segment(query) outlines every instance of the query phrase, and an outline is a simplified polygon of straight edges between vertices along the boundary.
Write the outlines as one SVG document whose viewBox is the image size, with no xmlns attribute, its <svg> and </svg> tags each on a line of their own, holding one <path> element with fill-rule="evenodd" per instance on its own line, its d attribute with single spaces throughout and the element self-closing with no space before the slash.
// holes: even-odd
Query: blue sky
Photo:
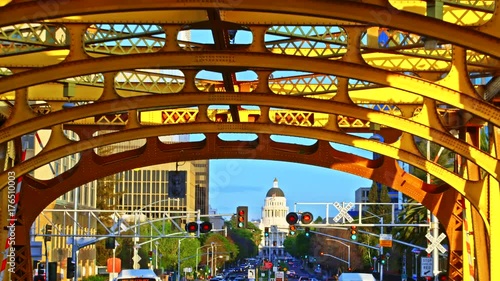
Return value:
<svg viewBox="0 0 500 281">
<path fill-rule="evenodd" d="M 354 192 L 358 187 L 371 187 L 371 181 L 353 175 L 324 168 L 294 163 L 260 160 L 247 160 L 232 159 L 228 160 L 210 160 L 210 206 L 220 214 L 235 213 L 237 206 L 249 206 L 249 219 L 260 219 L 266 193 L 273 185 L 274 178 L 278 178 L 279 186 L 284 192 L 291 211 L 293 211 L 295 203 L 354 202 Z M 319 216 L 325 217 L 325 205 L 297 205 L 297 210 L 306 211 L 311 211 L 315 217 Z"/>
<path fill-rule="evenodd" d="M 218 214 L 235 214 L 237 206 L 249 206 L 249 220 L 260 219 L 266 193 L 273 185 L 274 178 L 278 179 L 279 187 L 284 191 L 290 211 L 294 211 L 294 204 L 298 204 L 296 210 L 311 211 L 315 217 L 320 216 L 325 217 L 326 211 L 325 205 L 300 205 L 299 203 L 317 203 L 354 202 L 354 191 L 359 188 L 371 186 L 371 181 L 357 176 L 325 168 L 295 163 L 250 159 L 250 160 L 228 159 L 230 160 L 210 160 L 210 204 L 212 209 L 216 209 Z M 191 31 L 191 41 L 203 43 L 213 43 L 211 32 L 203 30 Z M 357 149 L 346 146 L 334 144 L 333 146 L 337 149 L 369 158 L 373 157 L 372 153 L 367 151 Z M 250 32 L 238 31 L 235 39 L 236 43 L 248 43 L 252 41 Z M 304 139 L 288 137 L 279 137 L 275 140 L 294 143 L 311 145 L 313 141 Z M 222 76 L 217 73 L 205 71 L 199 73 L 199 78 L 214 79 L 220 80 Z M 225 134 L 225 139 L 235 139 L 248 140 L 254 137 L 237 134 L 231 135 Z M 253 80 L 257 78 L 251 71 L 236 78 L 244 80 Z M 284 39 L 274 36 L 266 36 L 266 40 Z M 294 75 L 290 72 L 284 75 Z"/>
</svg>

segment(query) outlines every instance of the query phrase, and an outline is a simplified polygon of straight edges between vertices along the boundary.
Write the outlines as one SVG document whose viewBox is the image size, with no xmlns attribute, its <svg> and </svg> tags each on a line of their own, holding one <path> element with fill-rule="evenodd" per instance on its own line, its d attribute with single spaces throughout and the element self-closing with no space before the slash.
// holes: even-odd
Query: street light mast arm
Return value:
<svg viewBox="0 0 500 281">
<path fill-rule="evenodd" d="M 348 264 L 348 268 L 350 266 L 349 262 L 337 257 L 330 254 L 323 254 L 321 255 L 331 257 L 333 258 L 341 261 L 347 264 Z"/>
</svg>

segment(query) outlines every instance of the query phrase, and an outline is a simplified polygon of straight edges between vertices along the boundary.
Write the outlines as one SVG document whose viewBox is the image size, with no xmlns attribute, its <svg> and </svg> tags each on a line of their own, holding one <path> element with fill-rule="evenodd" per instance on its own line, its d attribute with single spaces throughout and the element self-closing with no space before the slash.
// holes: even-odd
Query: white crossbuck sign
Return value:
<svg viewBox="0 0 500 281">
<path fill-rule="evenodd" d="M 349 223 L 353 221 L 353 218 L 348 214 L 348 210 L 349 210 L 355 205 L 351 202 L 348 203 L 344 206 L 343 207 L 340 203 L 336 202 L 332 204 L 339 210 L 339 214 L 336 215 L 333 220 L 336 222 L 337 222 L 341 219 L 346 219 Z"/>
<path fill-rule="evenodd" d="M 441 244 L 441 243 L 446 237 L 447 236 L 443 233 L 441 233 L 435 240 L 434 237 L 429 233 L 427 233 L 425 237 L 432 243 L 427 247 L 426 252 L 429 253 L 431 253 L 437 246 L 437 248 L 441 253 L 445 253 L 447 250 Z"/>
</svg>

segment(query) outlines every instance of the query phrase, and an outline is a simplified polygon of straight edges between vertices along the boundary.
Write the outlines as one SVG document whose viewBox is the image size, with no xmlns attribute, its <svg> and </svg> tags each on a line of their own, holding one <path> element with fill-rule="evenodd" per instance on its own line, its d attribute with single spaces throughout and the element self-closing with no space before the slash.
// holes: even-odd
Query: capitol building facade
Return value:
<svg viewBox="0 0 500 281">
<path fill-rule="evenodd" d="M 274 179 L 273 186 L 268 191 L 262 209 L 262 213 L 261 220 L 259 224 L 259 228 L 262 232 L 264 234 L 266 228 L 269 228 L 269 236 L 263 235 L 261 242 L 259 246 L 259 255 L 263 258 L 267 258 L 271 260 L 279 259 L 288 256 L 284 249 L 283 244 L 289 230 L 289 226 L 286 220 L 286 216 L 289 212 L 289 209 L 287 205 L 285 195 L 282 189 L 279 188 L 277 179 Z"/>
</svg>

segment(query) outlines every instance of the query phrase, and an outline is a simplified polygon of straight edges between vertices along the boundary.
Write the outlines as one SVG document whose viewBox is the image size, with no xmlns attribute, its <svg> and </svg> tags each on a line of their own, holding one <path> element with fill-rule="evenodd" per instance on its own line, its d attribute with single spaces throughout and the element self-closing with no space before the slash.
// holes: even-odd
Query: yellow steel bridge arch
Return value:
<svg viewBox="0 0 500 281">
<path fill-rule="evenodd" d="M 0 138 L 4 155 L 0 184 L 4 204 L 9 171 L 25 178 L 19 201 L 16 226 L 18 253 L 16 272 L 11 276 L 18 280 L 30 280 L 29 228 L 40 211 L 58 196 L 83 183 L 127 169 L 151 165 L 167 159 L 177 161 L 212 158 L 245 158 L 289 161 L 327 167 L 369 178 L 401 191 L 422 203 L 440 218 L 450 241 L 450 277 L 454 280 L 470 280 L 471 274 L 464 245 L 463 221 L 464 201 L 473 206 L 472 215 L 476 280 L 495 280 L 500 277 L 493 267 L 500 261 L 498 226 L 491 219 L 498 216 L 500 164 L 498 160 L 500 113 L 497 102 L 500 67 L 500 0 L 467 1 L 453 0 L 418 1 L 378 0 L 344 1 L 253 0 L 125 1 L 41 1 L 0 1 L 0 96 L 2 100 Z M 415 145 L 413 136 L 426 139 L 456 152 L 466 164 L 466 170 L 451 172 L 423 158 Z M 50 181 L 40 181 L 26 175 L 33 169 L 75 152 L 81 154 L 79 165 Z M 41 153 L 24 162 L 19 161 L 21 135 L 45 128 L 52 128 L 51 140 Z M 147 138 L 146 145 L 138 149 L 106 157 L 94 155 L 92 148 L 138 138 Z M 401 170 L 395 160 L 401 160 L 427 171 L 445 182 L 443 186 L 428 185 Z M 178 41 L 178 32 L 194 28 L 210 29 L 214 44 Z M 385 156 L 378 160 L 369 160 L 333 149 L 328 142 L 337 142 L 376 152 Z M 205 134 L 205 140 L 197 143 L 162 144 L 156 136 L 196 132 Z M 315 138 L 316 144 L 309 147 L 273 142 L 269 136 L 278 134 Z M 223 142 L 216 134 L 225 132 L 257 133 L 258 139 L 252 142 Z M 146 119 L 147 111 L 191 113 L 185 121 Z M 386 140 L 385 144 L 352 136 L 349 132 L 370 132 L 375 123 Z M 181 69 L 182 77 L 154 78 L 143 69 Z M 248 30 L 254 35 L 250 44 L 232 42 L 228 30 Z M 486 152 L 479 149 L 479 126 L 489 126 L 490 149 Z M 222 124 L 213 119 L 209 105 L 230 105 Z M 220 72 L 222 81 L 202 81 L 196 74 L 203 69 Z M 247 69 L 257 73 L 257 81 L 239 82 L 234 73 Z M 309 72 L 298 77 L 272 77 L 276 69 Z M 137 85 L 151 90 L 168 82 L 178 93 L 137 90 Z M 62 133 L 64 127 L 80 134 L 80 142 L 69 141 Z M 316 91 L 322 80 L 312 80 L 320 76 L 329 78 L 334 87 Z M 375 111 L 368 104 L 394 105 L 399 111 Z M 119 116 L 120 123 L 95 121 L 106 114 Z M 77 107 L 65 110 L 61 105 L 69 99 L 83 103 Z M 104 128 L 119 131 L 93 138 L 91 134 Z M 249 118 L 247 105 L 258 106 L 255 118 Z M 7 221 L 7 211 L 2 207 L 1 220 Z M 134 79 L 124 77 L 125 70 L 135 74 Z M 459 140 L 450 133 L 451 128 L 459 131 Z M 63 91 L 72 87 L 76 90 L 75 96 Z M 269 39 L 266 35 L 281 36 L 279 40 Z M 144 26 L 158 25 L 154 32 Z M 481 78 L 488 79 L 488 83 L 475 82 Z"/>
</svg>

